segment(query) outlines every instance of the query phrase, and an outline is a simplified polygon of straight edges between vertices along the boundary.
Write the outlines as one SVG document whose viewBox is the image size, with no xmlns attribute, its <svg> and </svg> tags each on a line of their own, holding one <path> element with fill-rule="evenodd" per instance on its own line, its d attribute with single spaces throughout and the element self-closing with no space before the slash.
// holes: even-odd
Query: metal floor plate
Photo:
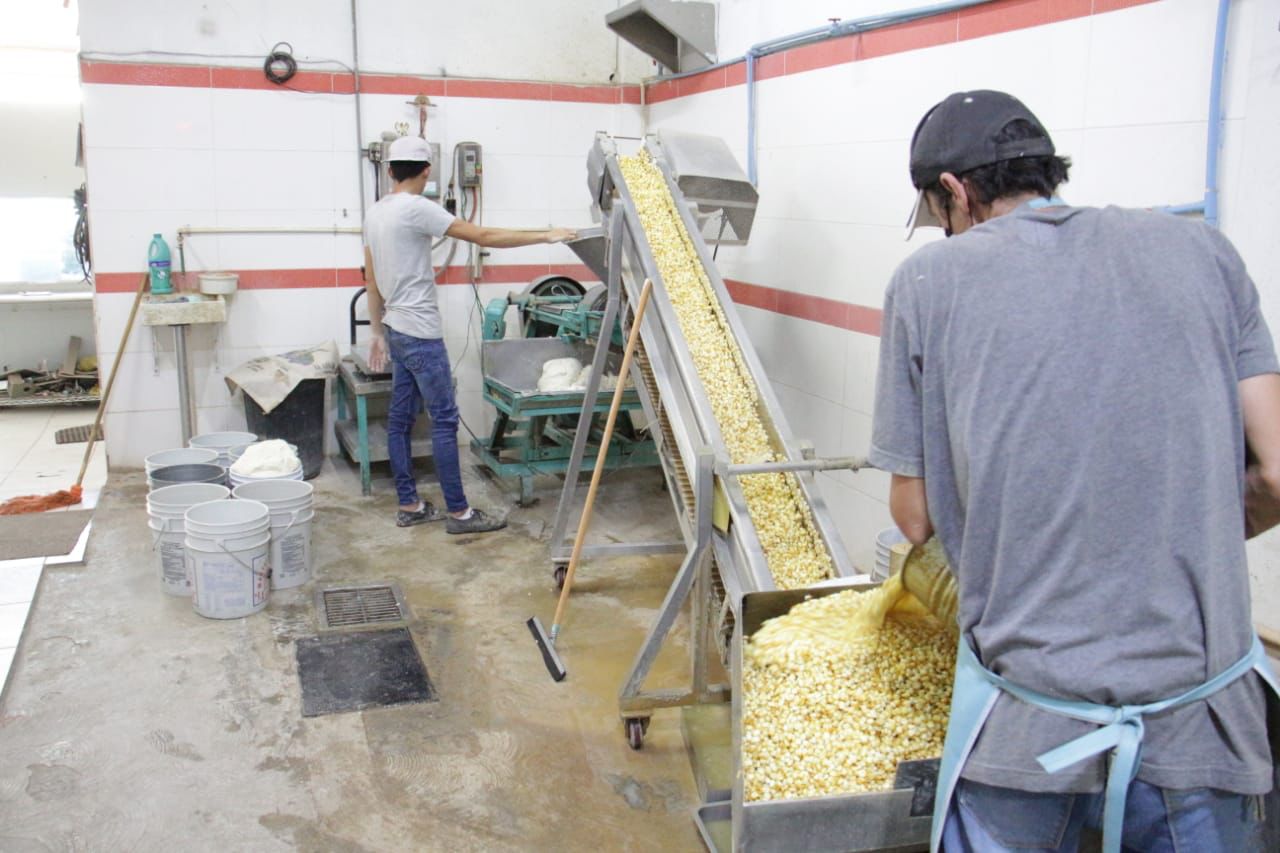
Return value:
<svg viewBox="0 0 1280 853">
<path fill-rule="evenodd" d="M 366 631 L 348 634 L 329 634 L 297 640 L 296 653 L 302 696 L 302 715 L 306 717 L 360 710 L 369 708 L 437 700 L 436 693 L 408 630 L 403 628 L 389 631 Z"/>
</svg>

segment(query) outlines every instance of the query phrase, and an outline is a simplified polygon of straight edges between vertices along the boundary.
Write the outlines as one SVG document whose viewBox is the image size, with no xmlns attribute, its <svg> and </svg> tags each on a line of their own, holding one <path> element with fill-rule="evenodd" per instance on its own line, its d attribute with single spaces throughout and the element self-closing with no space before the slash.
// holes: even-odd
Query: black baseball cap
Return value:
<svg viewBox="0 0 1280 853">
<path fill-rule="evenodd" d="M 931 185 L 945 172 L 959 174 L 1001 161 L 1024 157 L 1054 155 L 1055 149 L 1049 134 L 1035 116 L 1018 98 L 992 89 L 954 93 L 927 111 L 915 129 L 910 147 L 910 174 L 913 185 L 919 190 L 916 203 L 907 224 L 907 239 L 917 226 L 943 226 L 929 209 L 924 193 L 924 187 Z M 995 138 L 1011 121 L 1025 120 L 1039 130 L 1039 135 L 1004 143 L 995 143 Z"/>
</svg>

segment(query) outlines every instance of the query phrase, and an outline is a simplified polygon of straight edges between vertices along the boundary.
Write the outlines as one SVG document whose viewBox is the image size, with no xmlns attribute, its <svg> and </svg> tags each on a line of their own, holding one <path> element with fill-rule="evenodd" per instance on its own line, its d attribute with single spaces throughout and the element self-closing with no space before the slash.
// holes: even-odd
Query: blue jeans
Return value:
<svg viewBox="0 0 1280 853">
<path fill-rule="evenodd" d="M 1083 828 L 1101 829 L 1104 794 L 1059 794 L 1035 793 L 985 785 L 961 778 L 951 804 L 943 834 L 944 853 L 1014 851 L 1021 853 L 1066 853 L 1077 850 Z M 1155 853 L 1262 853 L 1262 798 L 1202 788 L 1187 790 L 1162 789 L 1136 779 L 1129 788 L 1121 849 Z"/>
<path fill-rule="evenodd" d="M 410 439 L 415 419 L 424 402 L 432 421 L 432 444 L 433 460 L 447 508 L 451 512 L 462 512 L 469 506 L 462 485 L 457 439 L 459 419 L 448 355 L 443 340 L 418 338 L 397 332 L 387 325 L 385 332 L 392 369 L 393 385 L 387 421 L 388 450 L 400 506 L 416 505 L 419 500 L 414 473 Z"/>
</svg>

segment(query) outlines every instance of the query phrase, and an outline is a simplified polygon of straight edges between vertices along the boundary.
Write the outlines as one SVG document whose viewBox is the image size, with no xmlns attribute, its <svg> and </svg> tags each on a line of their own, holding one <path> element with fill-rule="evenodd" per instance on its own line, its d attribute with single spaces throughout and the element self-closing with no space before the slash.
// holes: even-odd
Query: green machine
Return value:
<svg viewBox="0 0 1280 853">
<path fill-rule="evenodd" d="M 471 440 L 472 453 L 500 480 L 518 479 L 520 506 L 533 504 L 533 477 L 566 472 L 583 404 L 583 391 L 540 392 L 537 387 L 544 363 L 552 359 L 574 358 L 589 367 L 601 328 L 607 294 L 603 284 L 589 290 L 572 278 L 551 274 L 535 280 L 524 291 L 491 301 L 484 309 L 481 358 L 484 397 L 498 412 L 488 436 Z M 632 417 L 620 418 L 607 456 L 606 469 L 659 465 L 656 447 L 646 430 L 635 427 Z M 613 391 L 600 391 L 588 429 L 597 448 Z M 610 373 L 616 374 L 621 362 L 622 331 L 616 323 L 610 338 L 616 351 L 610 353 L 607 364 Z M 640 411 L 642 406 L 635 388 L 626 389 L 620 406 L 623 413 Z M 513 305 L 519 318 L 519 337 L 508 337 L 507 314 Z M 596 454 L 587 453 L 581 469 L 591 471 Z"/>
</svg>

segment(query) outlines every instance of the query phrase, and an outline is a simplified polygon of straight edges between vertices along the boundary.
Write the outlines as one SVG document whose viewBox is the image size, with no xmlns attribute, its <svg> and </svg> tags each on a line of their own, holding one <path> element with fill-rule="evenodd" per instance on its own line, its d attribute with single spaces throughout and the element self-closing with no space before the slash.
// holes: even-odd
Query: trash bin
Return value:
<svg viewBox="0 0 1280 853">
<path fill-rule="evenodd" d="M 323 460 L 325 409 L 325 380 L 321 378 L 302 379 L 296 386 L 270 413 L 264 413 L 262 407 L 248 394 L 243 394 L 245 414 L 248 430 L 257 434 L 260 439 L 282 439 L 296 446 L 303 468 L 303 479 L 312 479 L 319 473 Z"/>
</svg>

